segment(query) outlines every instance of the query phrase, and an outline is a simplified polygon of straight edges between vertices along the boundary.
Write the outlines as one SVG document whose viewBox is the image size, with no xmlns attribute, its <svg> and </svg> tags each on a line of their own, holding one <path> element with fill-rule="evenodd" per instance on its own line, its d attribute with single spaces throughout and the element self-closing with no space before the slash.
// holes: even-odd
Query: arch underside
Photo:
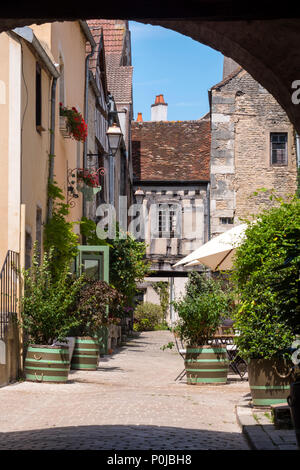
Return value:
<svg viewBox="0 0 300 470">
<path fill-rule="evenodd" d="M 257 81 L 272 94 L 285 111 L 299 134 L 300 132 L 300 105 L 294 104 L 291 98 L 293 92 L 292 83 L 296 80 L 300 80 L 300 18 L 249 20 L 223 20 L 209 21 L 195 18 L 189 19 L 182 18 L 178 19 L 137 18 L 132 16 L 127 19 L 160 26 L 174 30 L 219 51 L 239 64 Z M 61 17 L 57 7 L 57 18 L 25 18 L 0 19 L 0 31 L 6 30 L 35 23 L 43 23 L 53 21 L 73 21 L 79 18 Z M 80 19 L 91 19 L 87 7 Z M 98 14 L 92 18 L 101 18 L 101 7 Z"/>
</svg>

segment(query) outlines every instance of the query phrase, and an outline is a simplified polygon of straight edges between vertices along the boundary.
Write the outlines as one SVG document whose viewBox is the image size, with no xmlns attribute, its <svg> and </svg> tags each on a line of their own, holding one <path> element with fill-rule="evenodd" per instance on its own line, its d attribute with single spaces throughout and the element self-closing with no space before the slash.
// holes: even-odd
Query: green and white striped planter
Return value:
<svg viewBox="0 0 300 470">
<path fill-rule="evenodd" d="M 226 348 L 222 347 L 216 347 L 208 345 L 205 345 L 200 347 L 187 347 L 186 349 L 185 364 L 187 380 L 188 384 L 198 385 L 205 384 L 223 384 L 227 382 L 228 366 L 229 365 Z"/>
<path fill-rule="evenodd" d="M 98 365 L 99 357 L 99 339 L 90 337 L 76 337 L 74 350 L 71 363 L 71 370 L 96 370 Z"/>
<path fill-rule="evenodd" d="M 59 346 L 37 345 L 29 344 L 27 352 L 24 367 L 26 381 L 50 383 L 65 383 L 68 379 L 68 374 L 70 366 L 69 355 L 69 350 L 68 346 Z"/>
<path fill-rule="evenodd" d="M 248 376 L 250 389 L 252 397 L 252 402 L 254 406 L 270 406 L 274 404 L 283 403 L 287 404 L 287 398 L 290 392 L 290 385 L 294 378 L 293 374 L 289 373 L 291 369 L 291 364 L 283 359 L 250 359 L 248 366 Z M 279 375 L 287 375 L 287 377 L 282 377 Z"/>
</svg>

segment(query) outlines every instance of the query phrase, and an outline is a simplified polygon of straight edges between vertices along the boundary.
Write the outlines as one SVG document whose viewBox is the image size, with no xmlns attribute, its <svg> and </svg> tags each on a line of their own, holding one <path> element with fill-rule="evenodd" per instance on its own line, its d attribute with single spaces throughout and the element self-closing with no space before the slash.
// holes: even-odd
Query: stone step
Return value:
<svg viewBox="0 0 300 470">
<path fill-rule="evenodd" d="M 292 423 L 290 407 L 284 403 L 282 403 L 271 405 L 271 411 L 273 416 L 274 422 L 274 426 L 278 429 L 292 429 L 293 427 Z"/>
</svg>

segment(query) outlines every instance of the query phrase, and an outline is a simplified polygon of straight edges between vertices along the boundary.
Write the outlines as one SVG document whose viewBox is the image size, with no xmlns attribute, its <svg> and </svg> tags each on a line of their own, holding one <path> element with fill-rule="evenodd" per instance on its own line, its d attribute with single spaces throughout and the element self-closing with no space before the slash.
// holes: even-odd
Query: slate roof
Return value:
<svg viewBox="0 0 300 470">
<path fill-rule="evenodd" d="M 199 120 L 189 121 L 180 121 L 132 122 L 132 143 L 133 169 L 134 179 L 140 181 L 209 181 L 210 177 L 209 162 L 210 164 L 210 145 L 211 141 L 210 122 L 208 115 Z"/>
</svg>

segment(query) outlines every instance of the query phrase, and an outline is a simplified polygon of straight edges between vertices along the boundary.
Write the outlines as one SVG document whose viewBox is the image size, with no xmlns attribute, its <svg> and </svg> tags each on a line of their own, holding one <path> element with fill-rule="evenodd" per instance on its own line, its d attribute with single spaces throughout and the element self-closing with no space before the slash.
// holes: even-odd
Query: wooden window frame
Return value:
<svg viewBox="0 0 300 470">
<path fill-rule="evenodd" d="M 270 162 L 271 166 L 287 166 L 288 164 L 288 132 L 270 132 Z M 275 142 L 271 139 L 275 136 L 280 136 L 280 135 L 285 137 L 285 141 L 284 143 L 285 145 L 284 162 L 274 162 L 273 159 L 273 150 L 277 149 L 273 149 L 273 144 L 279 144 L 282 142 Z"/>
</svg>

